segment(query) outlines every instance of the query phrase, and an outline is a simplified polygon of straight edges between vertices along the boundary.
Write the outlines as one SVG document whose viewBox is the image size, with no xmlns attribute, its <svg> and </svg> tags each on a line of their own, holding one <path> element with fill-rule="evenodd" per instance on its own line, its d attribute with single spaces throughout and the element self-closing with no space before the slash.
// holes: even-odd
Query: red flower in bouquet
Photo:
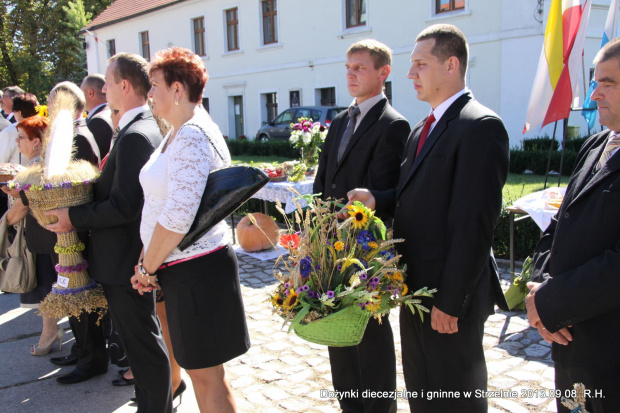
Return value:
<svg viewBox="0 0 620 413">
<path fill-rule="evenodd" d="M 291 234 L 289 234 L 281 236 L 280 239 L 279 243 L 284 247 L 290 250 L 291 249 L 296 249 L 299 247 L 300 239 L 299 235 L 295 233 Z"/>
</svg>

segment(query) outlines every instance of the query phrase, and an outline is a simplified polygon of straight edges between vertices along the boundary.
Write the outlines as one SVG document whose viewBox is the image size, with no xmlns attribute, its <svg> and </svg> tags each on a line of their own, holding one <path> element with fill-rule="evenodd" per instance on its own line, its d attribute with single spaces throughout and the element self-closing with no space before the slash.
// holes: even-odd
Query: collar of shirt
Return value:
<svg viewBox="0 0 620 413">
<path fill-rule="evenodd" d="M 365 116 L 373 106 L 374 106 L 386 96 L 383 92 L 378 95 L 367 99 L 358 105 L 356 103 L 356 99 L 354 99 L 350 106 L 358 106 L 360 110 L 360 114 L 357 117 L 354 131 L 358 127 Z"/>
<path fill-rule="evenodd" d="M 88 113 L 86 120 L 89 120 L 94 113 L 96 113 L 99 108 L 107 104 L 108 103 L 102 103 L 91 109 Z"/>
<path fill-rule="evenodd" d="M 144 112 L 149 110 L 149 108 L 147 104 L 131 109 L 124 113 L 120 120 L 118 124 L 119 130 L 121 130 L 129 124 L 135 117 Z"/>
<path fill-rule="evenodd" d="M 462 95 L 469 90 L 465 88 L 458 92 L 443 102 L 434 109 L 432 109 L 430 113 L 434 114 L 435 120 L 431 126 L 429 132 L 430 133 L 447 110 L 452 104 L 456 100 Z"/>
<path fill-rule="evenodd" d="M 8 120 L 9 120 L 14 116 L 13 113 L 14 112 L 12 112 L 8 114 L 6 118 Z"/>
</svg>

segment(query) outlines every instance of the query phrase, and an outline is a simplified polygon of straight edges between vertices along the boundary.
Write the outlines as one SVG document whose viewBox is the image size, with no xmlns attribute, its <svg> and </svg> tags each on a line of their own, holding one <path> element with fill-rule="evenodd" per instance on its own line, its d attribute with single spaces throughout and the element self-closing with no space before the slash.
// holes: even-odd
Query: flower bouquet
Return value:
<svg viewBox="0 0 620 413">
<path fill-rule="evenodd" d="M 300 149 L 301 160 L 306 166 L 311 167 L 316 166 L 318 162 L 320 150 L 319 146 L 324 142 L 327 134 L 327 128 L 319 123 L 304 117 L 298 118 L 298 123 L 292 124 L 290 125 L 292 130 L 289 140 L 294 147 Z"/>
<path fill-rule="evenodd" d="M 412 294 L 405 283 L 406 269 L 398 264 L 400 257 L 393 246 L 402 240 L 394 239 L 381 220 L 374 213 L 357 201 L 348 207 L 349 218 L 339 223 L 334 212 L 337 205 L 336 201 L 323 201 L 315 197 L 309 197 L 309 206 L 304 213 L 298 204 L 292 222 L 287 218 L 278 201 L 275 205 L 285 218 L 289 232 L 280 238 L 280 244 L 287 248 L 290 254 L 285 264 L 285 274 L 278 272 L 274 274 L 280 282 L 270 296 L 274 311 L 290 324 L 289 329 L 305 340 L 331 346 L 352 346 L 360 342 L 370 317 L 380 318 L 398 305 L 407 305 L 415 314 L 416 308 L 421 317 L 430 310 L 421 305 L 421 297 L 431 297 L 435 290 L 420 289 Z"/>
</svg>

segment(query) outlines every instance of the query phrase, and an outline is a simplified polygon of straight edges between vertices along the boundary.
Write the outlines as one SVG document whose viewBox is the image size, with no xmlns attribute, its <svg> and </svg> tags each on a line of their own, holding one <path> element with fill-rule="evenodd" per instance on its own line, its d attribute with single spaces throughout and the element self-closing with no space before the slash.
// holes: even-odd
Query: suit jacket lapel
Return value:
<svg viewBox="0 0 620 413">
<path fill-rule="evenodd" d="M 102 173 L 108 165 L 110 160 L 116 156 L 117 149 L 119 141 L 122 139 L 127 130 L 133 123 L 137 121 L 148 117 L 152 115 L 151 111 L 145 111 L 140 113 L 129 122 L 124 128 L 120 130 L 109 152 L 108 157 L 104 166 Z"/>
<path fill-rule="evenodd" d="M 444 134 L 450 122 L 457 117 L 463 108 L 472 98 L 470 93 L 466 92 L 453 102 L 437 123 L 428 136 L 425 143 L 417 157 L 415 155 L 422 128 L 419 128 L 414 139 L 411 143 L 408 156 L 415 157 L 415 159 L 408 170 L 404 168 L 400 170 L 402 175 L 404 174 L 405 178 L 399 185 L 397 189 L 397 196 L 399 196 L 401 191 L 414 174 L 423 161 L 425 157 L 429 154 L 433 147 Z M 422 126 L 425 123 L 421 122 Z"/>
<path fill-rule="evenodd" d="M 578 176 L 579 181 L 576 182 L 575 187 L 575 195 L 572 200 L 571 204 L 586 194 L 599 184 L 606 178 L 620 169 L 620 157 L 618 153 L 615 153 L 601 169 L 592 175 L 593 168 L 598 162 L 607 142 L 609 136 L 609 132 L 602 137 L 597 149 L 591 150 Z"/>
<path fill-rule="evenodd" d="M 100 106 L 91 114 L 90 112 L 88 117 L 89 119 L 93 117 L 102 111 L 107 107 L 107 104 L 104 104 Z"/>
<path fill-rule="evenodd" d="M 344 161 L 355 144 L 374 123 L 376 123 L 379 118 L 384 111 L 388 100 L 384 98 L 372 107 L 364 117 L 352 136 L 351 137 L 340 162 L 338 164 L 336 170 L 344 163 Z M 340 139 L 342 139 L 342 135 L 346 129 L 346 125 L 348 123 L 349 117 L 347 114 L 346 119 L 346 123 L 344 129 L 343 129 L 338 142 L 338 147 L 340 144 Z"/>
<path fill-rule="evenodd" d="M 146 118 L 151 115 L 151 111 L 144 111 L 135 116 L 124 128 L 120 130 L 117 136 L 116 140 L 116 144 L 118 144 L 118 142 L 124 135 L 129 127 L 135 122 L 142 119 Z"/>
</svg>

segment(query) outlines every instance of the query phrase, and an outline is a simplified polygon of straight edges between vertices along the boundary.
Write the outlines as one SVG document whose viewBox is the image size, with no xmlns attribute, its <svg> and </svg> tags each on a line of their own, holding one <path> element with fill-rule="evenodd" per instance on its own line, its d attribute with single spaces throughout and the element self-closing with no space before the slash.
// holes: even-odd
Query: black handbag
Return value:
<svg viewBox="0 0 620 413">
<path fill-rule="evenodd" d="M 203 195 L 197 212 L 193 222 L 188 232 L 177 247 L 183 251 L 193 244 L 218 223 L 234 212 L 264 186 L 271 180 L 266 173 L 255 167 L 240 165 L 213 170 L 209 174 Z M 224 159 L 213 144 L 208 134 L 198 125 L 191 124 L 201 129 L 219 156 Z"/>
</svg>

